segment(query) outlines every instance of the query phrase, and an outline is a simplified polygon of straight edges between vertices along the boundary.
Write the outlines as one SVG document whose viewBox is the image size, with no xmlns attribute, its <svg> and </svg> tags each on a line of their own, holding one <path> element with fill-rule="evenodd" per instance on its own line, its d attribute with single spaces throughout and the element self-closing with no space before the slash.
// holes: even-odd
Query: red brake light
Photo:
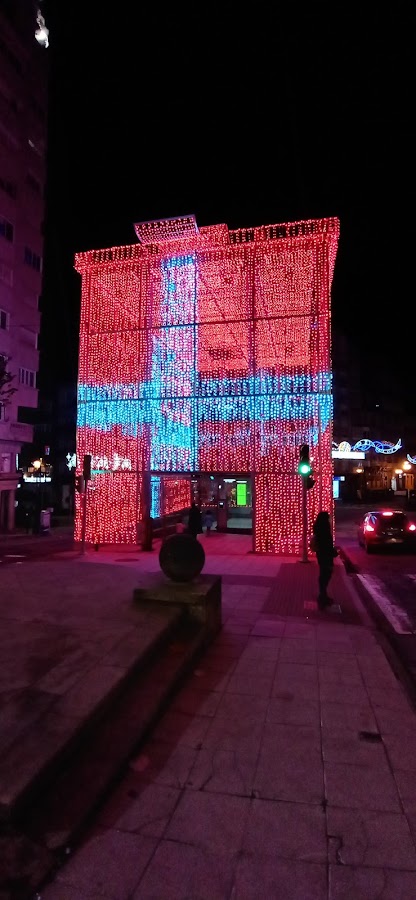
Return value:
<svg viewBox="0 0 416 900">
<path fill-rule="evenodd" d="M 390 517 L 394 514 L 393 513 L 392 511 L 384 511 L 383 510 L 382 515 L 386 517 Z"/>
<path fill-rule="evenodd" d="M 408 526 L 408 530 L 412 532 L 416 531 L 416 525 L 413 523 L 409 523 Z"/>
<path fill-rule="evenodd" d="M 374 532 L 375 530 L 373 526 L 371 524 L 367 523 L 364 527 L 364 531 L 369 532 Z"/>
</svg>

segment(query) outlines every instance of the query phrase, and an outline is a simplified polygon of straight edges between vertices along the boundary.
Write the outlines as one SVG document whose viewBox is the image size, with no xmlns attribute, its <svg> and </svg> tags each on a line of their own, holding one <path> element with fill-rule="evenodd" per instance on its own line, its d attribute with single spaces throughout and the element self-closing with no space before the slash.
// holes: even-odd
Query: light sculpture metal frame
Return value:
<svg viewBox="0 0 416 900">
<path fill-rule="evenodd" d="M 254 552 L 297 556 L 302 543 L 302 479 L 297 473 L 299 447 L 309 443 L 316 485 L 308 494 L 308 525 L 321 508 L 333 513 L 332 484 L 332 457 L 331 286 L 339 238 L 339 220 L 332 218 L 232 230 L 224 224 L 198 228 L 193 215 L 135 225 L 138 244 L 76 254 L 75 267 L 82 277 L 78 389 L 77 460 L 91 452 L 93 473 L 87 504 L 86 540 L 95 543 L 137 543 L 138 524 L 146 513 L 163 516 L 190 505 L 190 479 L 199 473 L 248 474 L 252 479 Z M 81 539 L 81 505 L 78 497 L 75 537 Z"/>
</svg>

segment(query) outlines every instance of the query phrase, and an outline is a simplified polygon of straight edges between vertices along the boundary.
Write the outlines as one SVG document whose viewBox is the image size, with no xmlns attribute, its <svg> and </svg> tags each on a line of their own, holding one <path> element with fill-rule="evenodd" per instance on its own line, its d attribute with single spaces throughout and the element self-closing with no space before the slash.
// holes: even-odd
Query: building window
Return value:
<svg viewBox="0 0 416 900">
<path fill-rule="evenodd" d="M 0 189 L 7 194 L 12 198 L 15 199 L 17 194 L 17 188 L 15 183 L 1 176 L 0 177 Z"/>
<path fill-rule="evenodd" d="M 5 473 L 10 473 L 11 469 L 11 463 L 10 454 L 3 454 L 2 457 L 2 472 Z"/>
<path fill-rule="evenodd" d="M 40 272 L 42 267 L 42 263 L 41 256 L 37 254 L 29 248 L 25 246 L 24 255 L 24 262 L 29 266 L 35 270 L 35 271 Z"/>
<path fill-rule="evenodd" d="M 9 221 L 4 218 L 0 216 L 0 236 L 4 237 L 7 241 L 13 242 L 14 236 L 14 232 L 13 225 Z"/>
<path fill-rule="evenodd" d="M 1 309 L 0 310 L 0 329 L 4 330 L 8 330 L 9 328 L 9 313 Z"/>
<path fill-rule="evenodd" d="M 25 368 L 19 368 L 19 383 L 32 388 L 36 388 L 36 372 L 32 371 Z"/>
<path fill-rule="evenodd" d="M 6 284 L 11 287 L 13 286 L 13 270 L 7 265 L 0 261 L 0 280 Z"/>
</svg>

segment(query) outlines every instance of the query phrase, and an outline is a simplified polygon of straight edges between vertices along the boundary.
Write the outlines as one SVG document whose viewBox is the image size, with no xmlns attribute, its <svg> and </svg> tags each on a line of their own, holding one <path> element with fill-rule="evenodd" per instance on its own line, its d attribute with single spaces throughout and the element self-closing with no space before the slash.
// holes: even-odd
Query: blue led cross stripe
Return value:
<svg viewBox="0 0 416 900">
<path fill-rule="evenodd" d="M 196 376 L 196 325 L 179 328 L 174 326 L 179 322 L 196 322 L 195 256 L 186 256 L 162 261 L 163 289 L 160 307 L 161 327 L 156 336 L 152 335 L 151 376 L 152 394 L 159 400 L 152 404 L 152 417 L 150 421 L 150 469 L 156 470 L 164 468 L 169 457 L 171 470 L 196 468 L 196 422 L 194 397 Z M 160 400 L 167 393 L 175 395 L 178 390 L 182 397 L 180 408 L 170 400 Z"/>
</svg>

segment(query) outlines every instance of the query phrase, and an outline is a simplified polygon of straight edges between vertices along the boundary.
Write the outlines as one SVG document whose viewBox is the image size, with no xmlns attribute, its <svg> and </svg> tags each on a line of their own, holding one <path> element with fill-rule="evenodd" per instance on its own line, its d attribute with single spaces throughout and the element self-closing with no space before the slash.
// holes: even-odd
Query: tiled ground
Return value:
<svg viewBox="0 0 416 900">
<path fill-rule="evenodd" d="M 263 608 L 263 613 L 273 613 L 285 616 L 292 616 L 321 617 L 322 615 L 317 605 L 318 583 L 318 566 L 314 559 L 305 564 L 299 561 L 292 562 L 284 561 L 275 579 Z M 347 587 L 342 565 L 339 561 L 335 566 L 329 587 L 329 592 L 337 608 L 331 610 L 334 620 L 351 623 L 357 623 L 361 621 L 359 613 L 351 598 L 350 591 Z M 292 589 L 296 581 L 296 594 Z"/>
<path fill-rule="evenodd" d="M 291 563 L 274 572 L 255 572 L 244 582 L 242 572 L 227 572 L 223 585 L 224 627 L 149 738 L 130 763 L 127 773 L 102 809 L 80 847 L 57 874 L 54 883 L 42 889 L 42 900 L 190 900 L 407 900 L 416 899 L 416 717 L 379 644 L 375 629 L 322 616 L 316 619 L 263 611 L 271 590 L 266 580 L 291 570 Z M 301 609 L 306 590 L 297 564 L 285 583 L 294 603 Z"/>
</svg>

